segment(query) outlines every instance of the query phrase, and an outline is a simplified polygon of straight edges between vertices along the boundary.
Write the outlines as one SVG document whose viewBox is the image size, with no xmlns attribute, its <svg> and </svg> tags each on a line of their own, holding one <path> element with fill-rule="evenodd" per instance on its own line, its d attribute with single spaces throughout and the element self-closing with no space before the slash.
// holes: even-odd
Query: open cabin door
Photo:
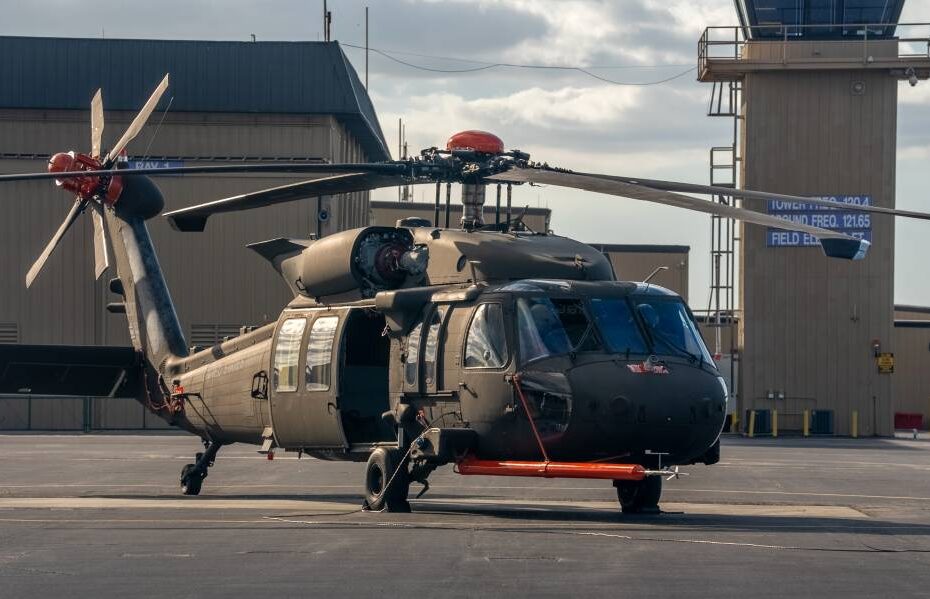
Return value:
<svg viewBox="0 0 930 599">
<path fill-rule="evenodd" d="M 504 452 L 513 440 L 509 437 L 512 422 L 504 417 L 508 414 L 513 414 L 514 400 L 514 390 L 508 379 L 514 372 L 515 355 L 511 327 L 507 324 L 512 321 L 512 308 L 508 302 L 501 300 L 490 300 L 481 302 L 472 308 L 454 308 L 449 324 L 449 350 L 455 352 L 454 371 L 457 375 L 460 401 L 463 417 L 482 437 L 482 450 Z"/>
<path fill-rule="evenodd" d="M 321 309 L 297 312 L 285 312 L 278 322 L 271 357 L 272 362 L 270 387 L 271 415 L 276 444 L 286 448 L 332 449 L 345 450 L 348 445 L 343 429 L 339 405 L 339 379 L 336 370 L 341 350 L 341 341 L 347 313 L 347 309 Z"/>
</svg>

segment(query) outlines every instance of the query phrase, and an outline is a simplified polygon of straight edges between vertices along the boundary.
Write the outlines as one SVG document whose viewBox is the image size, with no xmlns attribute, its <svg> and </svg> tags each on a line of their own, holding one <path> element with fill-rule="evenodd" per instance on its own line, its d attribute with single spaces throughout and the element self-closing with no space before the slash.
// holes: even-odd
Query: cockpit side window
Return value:
<svg viewBox="0 0 930 599">
<path fill-rule="evenodd" d="M 494 303 L 480 304 L 472 319 L 466 339 L 465 356 L 464 364 L 465 368 L 501 368 L 506 364 L 509 358 L 502 308 L 500 304 Z"/>
</svg>

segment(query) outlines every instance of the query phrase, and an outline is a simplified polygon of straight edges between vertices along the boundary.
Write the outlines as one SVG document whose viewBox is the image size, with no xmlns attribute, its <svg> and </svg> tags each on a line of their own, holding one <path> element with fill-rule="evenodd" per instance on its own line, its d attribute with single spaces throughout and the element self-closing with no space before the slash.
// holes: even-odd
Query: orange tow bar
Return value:
<svg viewBox="0 0 930 599">
<path fill-rule="evenodd" d="M 464 458 L 457 463 L 457 473 L 464 475 L 482 475 L 557 478 L 598 479 L 640 481 L 646 477 L 646 471 L 643 466 L 636 464 L 617 464 L 593 462 L 554 462 L 508 461 L 482 460 L 471 458 Z"/>
</svg>

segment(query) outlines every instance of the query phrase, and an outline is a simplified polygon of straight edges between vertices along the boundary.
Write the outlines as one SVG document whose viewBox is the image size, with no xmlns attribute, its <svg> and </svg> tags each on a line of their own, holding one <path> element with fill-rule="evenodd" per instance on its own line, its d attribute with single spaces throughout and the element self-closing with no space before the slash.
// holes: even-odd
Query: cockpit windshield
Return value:
<svg viewBox="0 0 930 599">
<path fill-rule="evenodd" d="M 593 316 L 610 350 L 617 353 L 634 354 L 649 354 L 646 343 L 641 334 L 632 312 L 629 302 L 623 298 L 593 298 L 590 303 Z"/>
<path fill-rule="evenodd" d="M 647 295 L 643 296 L 630 295 L 625 297 L 597 297 L 589 299 L 539 296 L 518 298 L 516 304 L 520 357 L 522 364 L 546 357 L 589 351 L 607 350 L 612 353 L 631 355 L 674 355 L 709 364 L 713 363 L 693 320 L 683 302 L 678 298 Z"/>
<path fill-rule="evenodd" d="M 679 300 L 656 297 L 633 297 L 631 299 L 655 344 L 655 352 L 659 354 L 674 354 L 685 355 L 712 365 L 712 360 L 700 335 L 684 304 Z"/>
</svg>

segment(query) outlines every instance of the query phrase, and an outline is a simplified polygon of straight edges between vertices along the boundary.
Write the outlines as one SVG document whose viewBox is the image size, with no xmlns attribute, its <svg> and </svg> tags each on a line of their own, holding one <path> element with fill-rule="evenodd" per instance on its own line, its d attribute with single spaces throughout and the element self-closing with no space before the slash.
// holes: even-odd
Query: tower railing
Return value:
<svg viewBox="0 0 930 599">
<path fill-rule="evenodd" d="M 864 23 L 860 24 L 772 24 L 752 26 L 712 26 L 705 29 L 698 43 L 698 64 L 699 78 L 706 81 L 710 63 L 723 64 L 730 62 L 755 63 L 761 66 L 796 65 L 807 63 L 829 63 L 833 66 L 847 64 L 851 67 L 891 61 L 897 63 L 914 59 L 914 68 L 930 67 L 930 23 Z M 829 53 L 820 52 L 814 55 L 793 51 L 800 41 L 815 41 L 820 46 L 828 48 L 833 45 L 849 47 L 854 44 L 859 46 L 854 53 L 843 52 L 834 56 Z M 763 44 L 770 47 L 767 52 L 746 52 L 749 44 Z M 891 46 L 886 42 L 893 42 L 896 47 L 889 53 Z"/>
</svg>

